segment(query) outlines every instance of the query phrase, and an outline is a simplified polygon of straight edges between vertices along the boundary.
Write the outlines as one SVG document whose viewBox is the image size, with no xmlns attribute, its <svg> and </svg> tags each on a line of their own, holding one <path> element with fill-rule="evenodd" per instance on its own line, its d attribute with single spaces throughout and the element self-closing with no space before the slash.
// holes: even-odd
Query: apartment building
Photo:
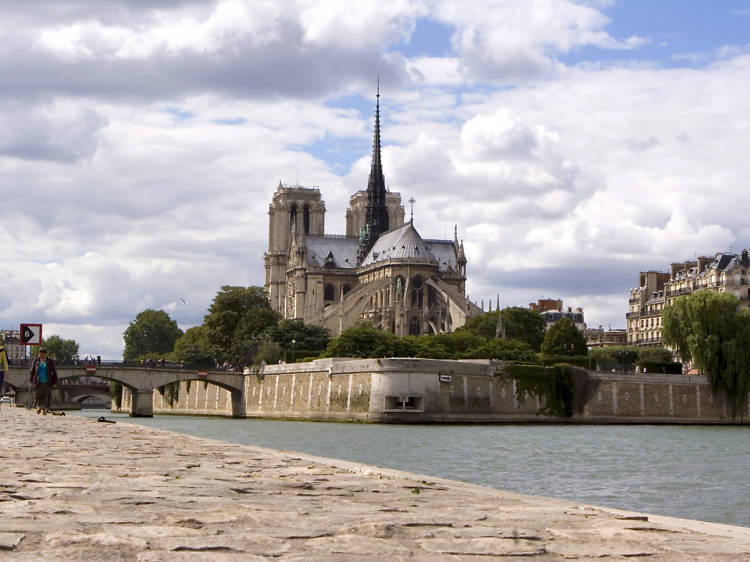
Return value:
<svg viewBox="0 0 750 562">
<path fill-rule="evenodd" d="M 627 332 L 627 344 L 632 345 L 662 345 L 661 314 L 664 307 L 669 305 L 677 298 L 702 289 L 731 293 L 739 299 L 741 308 L 750 308 L 750 264 L 747 250 L 743 250 L 740 254 L 718 253 L 713 257 L 702 256 L 693 261 L 671 263 L 669 272 L 648 271 L 639 273 L 639 286 L 630 290 L 629 309 L 626 314 Z"/>
</svg>

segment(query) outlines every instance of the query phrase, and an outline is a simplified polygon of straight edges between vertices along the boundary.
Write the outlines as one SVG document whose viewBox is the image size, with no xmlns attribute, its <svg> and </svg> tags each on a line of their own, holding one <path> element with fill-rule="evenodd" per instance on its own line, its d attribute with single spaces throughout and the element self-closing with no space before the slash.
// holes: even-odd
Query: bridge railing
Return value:
<svg viewBox="0 0 750 562">
<path fill-rule="evenodd" d="M 181 362 L 163 361 L 159 360 L 143 361 L 95 360 L 79 360 L 68 361 L 55 361 L 56 367 L 71 367 L 84 369 L 88 367 L 103 368 L 103 369 L 112 368 L 156 369 L 175 370 L 203 370 L 215 372 L 224 372 L 231 370 L 221 366 L 207 367 Z M 9 366 L 14 367 L 26 367 L 30 368 L 34 358 L 18 359 L 8 359 Z"/>
</svg>

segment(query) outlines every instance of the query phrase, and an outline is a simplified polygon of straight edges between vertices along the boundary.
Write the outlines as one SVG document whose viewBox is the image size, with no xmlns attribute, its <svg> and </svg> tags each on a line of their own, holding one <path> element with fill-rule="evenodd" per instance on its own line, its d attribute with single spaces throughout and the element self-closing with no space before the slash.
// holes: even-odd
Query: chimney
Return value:
<svg viewBox="0 0 750 562">
<path fill-rule="evenodd" d="M 697 271 L 699 274 L 704 271 L 710 259 L 711 258 L 709 258 L 705 256 L 701 256 L 697 258 Z"/>
<path fill-rule="evenodd" d="M 741 254 L 741 262 L 743 267 L 747 267 L 749 265 L 748 256 L 748 250 L 744 248 Z"/>
</svg>

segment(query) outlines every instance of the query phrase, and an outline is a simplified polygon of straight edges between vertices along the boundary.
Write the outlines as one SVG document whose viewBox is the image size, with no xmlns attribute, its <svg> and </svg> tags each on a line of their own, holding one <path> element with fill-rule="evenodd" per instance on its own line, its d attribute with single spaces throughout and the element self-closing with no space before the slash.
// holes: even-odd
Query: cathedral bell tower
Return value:
<svg viewBox="0 0 750 562">
<path fill-rule="evenodd" d="M 302 247 L 307 235 L 324 235 L 325 205 L 321 198 L 320 191 L 317 187 L 308 188 L 297 185 L 287 186 L 280 181 L 268 210 L 269 218 L 269 237 L 268 250 L 265 255 L 265 287 L 272 309 L 285 315 L 287 303 L 287 273 L 290 267 L 291 247 L 296 233 L 298 237 L 297 244 Z"/>
</svg>

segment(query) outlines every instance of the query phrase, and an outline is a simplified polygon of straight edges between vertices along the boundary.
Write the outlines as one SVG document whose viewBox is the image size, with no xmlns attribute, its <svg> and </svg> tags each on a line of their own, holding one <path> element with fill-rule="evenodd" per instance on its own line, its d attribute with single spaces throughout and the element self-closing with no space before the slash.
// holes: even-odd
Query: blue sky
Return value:
<svg viewBox="0 0 750 562">
<path fill-rule="evenodd" d="M 0 278 L 0 327 L 42 322 L 46 332 L 79 340 L 82 353 L 114 358 L 121 354 L 123 329 L 144 308 L 165 309 L 184 329 L 199 323 L 220 286 L 262 284 L 268 204 L 279 181 L 319 186 L 327 207 L 326 231 L 342 234 L 349 195 L 367 186 L 377 79 L 380 75 L 383 157 L 386 183 L 405 200 L 414 197 L 416 226 L 425 238 L 451 236 L 455 224 L 469 254 L 467 292 L 477 303 L 501 296 L 502 305 L 525 305 L 541 297 L 562 298 L 566 306 L 583 307 L 588 325 L 624 327 L 628 294 L 642 269 L 667 269 L 670 262 L 750 246 L 746 214 L 750 165 L 746 155 L 750 97 L 750 2 L 514 0 L 461 2 L 451 0 L 362 2 L 355 14 L 344 0 L 281 0 L 265 3 L 246 0 L 115 0 L 104 10 L 90 0 L 0 5 L 0 29 L 5 45 L 0 57 L 0 183 L 3 199 L 0 257 L 14 274 Z"/>
</svg>

